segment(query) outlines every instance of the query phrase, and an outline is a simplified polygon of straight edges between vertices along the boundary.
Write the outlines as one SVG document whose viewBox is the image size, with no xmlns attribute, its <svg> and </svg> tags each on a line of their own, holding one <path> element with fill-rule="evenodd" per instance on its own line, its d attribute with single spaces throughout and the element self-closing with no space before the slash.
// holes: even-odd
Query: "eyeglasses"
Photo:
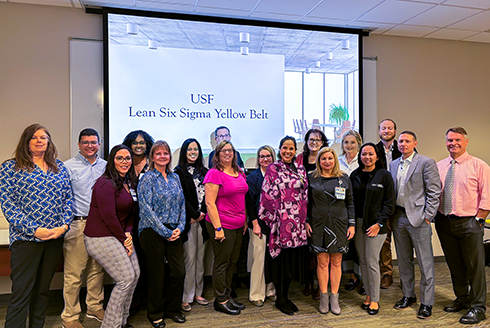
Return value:
<svg viewBox="0 0 490 328">
<path fill-rule="evenodd" d="M 269 159 L 272 158 L 272 155 L 260 155 L 259 158 L 261 160 L 265 159 Z"/>
<path fill-rule="evenodd" d="M 140 142 L 136 141 L 132 141 L 132 145 L 136 146 L 139 145 L 145 145 L 146 143 L 146 141 L 142 140 L 144 141 L 138 141 Z"/>
<path fill-rule="evenodd" d="M 230 137 L 230 134 L 221 134 L 217 135 L 217 138 L 225 138 Z"/>
<path fill-rule="evenodd" d="M 323 141 L 320 139 L 309 139 L 308 141 L 311 143 L 320 143 Z"/>
<path fill-rule="evenodd" d="M 84 146 L 86 146 L 90 144 L 91 146 L 95 146 L 99 144 L 98 141 L 81 141 L 81 144 Z"/>
<path fill-rule="evenodd" d="M 115 156 L 115 160 L 119 163 L 123 163 L 125 162 L 127 163 L 132 162 L 132 158 L 129 156 L 125 157 L 121 156 L 117 156 L 116 158 Z"/>
<path fill-rule="evenodd" d="M 233 153 L 233 149 L 222 149 L 221 152 L 226 153 Z"/>
</svg>

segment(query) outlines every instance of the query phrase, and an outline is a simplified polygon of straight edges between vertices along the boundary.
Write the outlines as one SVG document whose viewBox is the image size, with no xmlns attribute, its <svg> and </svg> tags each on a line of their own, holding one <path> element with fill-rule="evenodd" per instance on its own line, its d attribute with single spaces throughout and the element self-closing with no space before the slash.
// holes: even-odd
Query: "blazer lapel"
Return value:
<svg viewBox="0 0 490 328">
<path fill-rule="evenodd" d="M 406 176 L 405 181 L 405 185 L 407 185 L 407 181 L 408 181 L 415 170 L 416 166 L 418 165 L 419 157 L 417 153 L 415 153 Z"/>
</svg>

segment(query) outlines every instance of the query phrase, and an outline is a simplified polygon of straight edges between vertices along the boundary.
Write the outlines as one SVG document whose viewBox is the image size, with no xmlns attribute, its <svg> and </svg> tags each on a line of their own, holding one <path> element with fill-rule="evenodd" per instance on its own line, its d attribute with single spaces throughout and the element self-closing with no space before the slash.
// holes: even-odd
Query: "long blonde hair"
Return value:
<svg viewBox="0 0 490 328">
<path fill-rule="evenodd" d="M 335 177 L 339 177 L 343 174 L 340 168 L 338 157 L 336 153 L 333 149 L 328 147 L 324 147 L 318 152 L 316 160 L 316 168 L 311 174 L 313 178 L 317 178 L 321 176 L 323 172 L 323 171 L 320 165 L 320 159 L 322 155 L 328 152 L 332 153 L 333 157 L 334 157 L 335 165 L 332 171 L 332 176 Z"/>
</svg>

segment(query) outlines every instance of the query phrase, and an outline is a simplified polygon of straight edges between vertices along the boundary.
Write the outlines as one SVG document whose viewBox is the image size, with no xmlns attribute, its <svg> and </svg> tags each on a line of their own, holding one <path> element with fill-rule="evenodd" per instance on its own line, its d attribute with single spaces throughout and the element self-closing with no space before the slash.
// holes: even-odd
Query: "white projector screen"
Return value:
<svg viewBox="0 0 490 328">
<path fill-rule="evenodd" d="M 204 141 L 208 140 L 211 132 L 218 126 L 227 126 L 233 133 L 233 144 L 240 149 L 251 149 L 263 144 L 275 144 L 284 134 L 284 57 L 280 55 L 252 54 L 246 57 L 236 53 L 187 49 L 160 48 L 156 51 L 150 51 L 146 48 L 129 45 L 110 45 L 110 99 L 111 109 L 109 118 L 111 123 L 110 139 L 113 144 L 122 141 L 130 129 L 142 129 L 158 139 L 164 139 L 174 148 L 179 147 L 183 140 L 189 137 Z M 246 137 L 242 137 L 240 131 L 246 131 Z M 210 148 L 206 142 L 202 148 Z M 259 133 L 268 130 L 267 134 Z"/>
<path fill-rule="evenodd" d="M 277 149 L 280 139 L 287 135 L 294 136 L 299 142 L 309 128 L 322 129 L 332 143 L 338 142 L 343 129 L 362 127 L 360 96 L 363 88 L 359 81 L 362 76 L 362 31 L 306 25 L 240 20 L 212 17 L 143 12 L 105 8 L 104 30 L 105 94 L 104 98 L 106 153 L 115 145 L 121 143 L 128 133 L 135 130 L 145 130 L 156 140 L 166 140 L 173 150 L 178 149 L 186 138 L 195 138 L 200 141 L 204 154 L 211 153 L 213 144 L 212 132 L 219 126 L 226 126 L 230 129 L 233 144 L 241 153 L 244 161 L 254 156 L 260 146 L 267 144 Z M 331 105 L 344 106 L 349 114 L 349 120 L 337 122 L 328 119 Z"/>
</svg>

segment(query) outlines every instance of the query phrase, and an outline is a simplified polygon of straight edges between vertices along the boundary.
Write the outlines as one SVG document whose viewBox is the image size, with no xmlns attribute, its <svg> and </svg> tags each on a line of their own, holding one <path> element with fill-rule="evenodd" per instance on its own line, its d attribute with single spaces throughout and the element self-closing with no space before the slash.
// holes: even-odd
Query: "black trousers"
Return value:
<svg viewBox="0 0 490 328">
<path fill-rule="evenodd" d="M 156 321 L 166 316 L 181 315 L 181 306 L 183 294 L 183 287 L 185 275 L 185 271 L 182 241 L 180 238 L 171 242 L 165 239 L 150 228 L 145 228 L 140 235 L 140 243 L 144 253 L 148 277 L 148 303 L 147 316 L 150 321 Z M 166 271 L 166 260 L 168 263 L 168 274 Z"/>
<path fill-rule="evenodd" d="M 485 310 L 486 296 L 485 263 L 485 253 L 483 243 L 483 229 L 473 217 L 468 217 L 452 219 L 438 212 L 435 218 L 435 225 L 450 272 L 453 285 L 453 289 L 458 301 L 466 305 L 470 308 L 477 308 Z"/>
<path fill-rule="evenodd" d="M 63 238 L 57 238 L 59 239 L 42 242 L 22 241 L 15 241 L 11 247 L 11 267 L 12 295 L 7 310 L 5 328 L 26 328 L 27 313 L 29 312 L 29 328 L 42 328 L 44 324 L 45 319 L 49 302 L 49 290 L 51 282 L 62 255 Z"/>
<path fill-rule="evenodd" d="M 215 230 L 212 224 L 206 221 L 206 227 L 210 236 L 210 241 L 213 249 L 214 257 L 212 277 L 215 297 L 218 302 L 226 302 L 230 297 L 232 279 L 236 269 L 236 264 L 240 255 L 240 251 L 242 240 L 243 228 L 233 229 L 227 229 L 223 228 L 225 236 L 225 240 L 221 242 L 215 239 Z"/>
</svg>

